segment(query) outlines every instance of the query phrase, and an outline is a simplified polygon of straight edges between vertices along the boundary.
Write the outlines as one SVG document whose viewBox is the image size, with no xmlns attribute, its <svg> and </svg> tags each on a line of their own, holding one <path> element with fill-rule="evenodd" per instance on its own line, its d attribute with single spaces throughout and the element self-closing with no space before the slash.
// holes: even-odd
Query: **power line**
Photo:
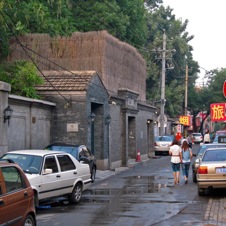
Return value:
<svg viewBox="0 0 226 226">
<path fill-rule="evenodd" d="M 56 89 L 52 84 L 46 77 L 40 69 L 33 59 L 27 52 L 24 46 L 20 41 L 14 31 L 10 28 L 9 27 L 6 21 L 4 14 L 0 11 L 0 13 L 2 16 L 6 26 L 12 33 L 16 39 L 17 41 L 18 42 L 25 53 L 29 58 L 35 66 L 37 69 L 42 75 L 50 84 L 58 93 L 61 97 L 67 101 L 68 104 L 69 102 L 69 100 L 60 93 L 59 90 Z"/>
</svg>

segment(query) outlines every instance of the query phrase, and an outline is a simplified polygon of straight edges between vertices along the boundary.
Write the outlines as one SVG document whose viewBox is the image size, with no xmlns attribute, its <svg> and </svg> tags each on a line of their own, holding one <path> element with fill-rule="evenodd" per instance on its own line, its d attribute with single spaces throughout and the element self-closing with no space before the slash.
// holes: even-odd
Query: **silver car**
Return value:
<svg viewBox="0 0 226 226">
<path fill-rule="evenodd" d="M 197 178 L 198 194 L 199 196 L 204 195 L 205 195 L 205 190 L 208 189 L 226 188 L 226 148 L 210 148 L 212 149 L 207 149 L 204 153 L 200 161 L 200 164 L 197 171 Z"/>
<path fill-rule="evenodd" d="M 211 143 L 207 144 L 204 144 L 200 145 L 199 149 L 196 155 L 194 153 L 193 156 L 196 156 L 195 160 L 192 164 L 192 174 L 193 182 L 197 182 L 197 178 L 196 176 L 198 168 L 200 163 L 200 158 L 201 160 L 202 156 L 207 149 L 212 148 L 218 148 L 225 147 L 226 149 L 226 143 L 222 144 L 224 143 Z"/>
<path fill-rule="evenodd" d="M 170 135 L 165 135 L 163 136 L 159 136 L 155 137 L 155 142 L 154 147 L 155 155 L 164 154 L 168 155 L 169 153 L 170 146 L 172 145 L 174 137 Z"/>
</svg>

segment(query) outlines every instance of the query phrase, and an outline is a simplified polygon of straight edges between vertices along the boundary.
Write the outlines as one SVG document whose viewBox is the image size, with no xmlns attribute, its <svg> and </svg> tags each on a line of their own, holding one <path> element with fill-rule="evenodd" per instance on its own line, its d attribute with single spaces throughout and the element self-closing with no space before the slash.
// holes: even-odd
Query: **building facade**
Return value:
<svg viewBox="0 0 226 226">
<path fill-rule="evenodd" d="M 37 89 L 43 98 L 43 100 L 56 104 L 52 112 L 50 123 L 50 137 L 49 142 L 62 141 L 72 143 L 84 143 L 92 149 L 97 159 L 98 169 L 113 169 L 120 166 L 127 166 L 135 161 L 139 152 L 142 160 L 154 155 L 154 132 L 156 129 L 157 109 L 146 101 L 146 62 L 134 47 L 120 41 L 110 35 L 105 31 L 98 32 L 76 33 L 71 38 L 52 38 L 47 35 L 42 35 L 36 34 L 20 37 L 20 43 L 16 40 L 11 40 L 12 51 L 8 59 L 9 61 L 20 60 L 29 60 L 28 56 L 22 53 L 21 44 L 25 46 L 28 50 L 32 50 L 30 54 L 34 56 L 45 82 L 44 86 L 38 86 Z"/>
</svg>

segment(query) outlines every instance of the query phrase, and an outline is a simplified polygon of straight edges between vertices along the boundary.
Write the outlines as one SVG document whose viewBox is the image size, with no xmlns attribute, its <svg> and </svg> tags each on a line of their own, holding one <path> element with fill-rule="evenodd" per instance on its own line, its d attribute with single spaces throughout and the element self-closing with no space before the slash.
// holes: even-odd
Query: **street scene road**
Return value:
<svg viewBox="0 0 226 226">
<path fill-rule="evenodd" d="M 226 225 L 226 192 L 220 190 L 207 193 L 206 196 L 200 197 L 197 194 L 197 184 L 192 182 L 191 171 L 190 172 L 188 185 L 184 183 L 182 174 L 180 184 L 174 185 L 173 177 L 170 162 L 170 156 L 152 157 L 147 161 L 136 163 L 130 168 L 122 168 L 117 171 L 98 172 L 96 182 L 92 184 L 89 190 L 85 191 L 81 202 L 76 205 L 69 205 L 66 200 L 62 199 L 53 200 L 49 203 L 44 203 L 37 213 L 37 221 L 38 225 L 62 225 L 75 226 L 79 225 L 90 226 L 109 225 L 120 226 L 124 225 L 141 226 L 162 225 L 160 226 L 181 225 Z M 198 145 L 194 145 L 193 149 L 194 153 L 197 151 Z"/>
</svg>

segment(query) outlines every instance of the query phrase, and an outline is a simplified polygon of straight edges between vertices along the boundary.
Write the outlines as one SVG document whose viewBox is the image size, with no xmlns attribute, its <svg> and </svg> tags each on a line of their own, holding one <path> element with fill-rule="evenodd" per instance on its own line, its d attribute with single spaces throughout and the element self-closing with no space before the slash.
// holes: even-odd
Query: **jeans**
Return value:
<svg viewBox="0 0 226 226">
<path fill-rule="evenodd" d="M 171 164 L 173 172 L 179 172 L 180 170 L 180 163 L 172 163 L 171 161 Z"/>
<path fill-rule="evenodd" d="M 188 179 L 189 170 L 190 166 L 190 162 L 185 162 L 187 163 L 182 163 L 182 168 L 183 176 L 186 176 Z"/>
</svg>

